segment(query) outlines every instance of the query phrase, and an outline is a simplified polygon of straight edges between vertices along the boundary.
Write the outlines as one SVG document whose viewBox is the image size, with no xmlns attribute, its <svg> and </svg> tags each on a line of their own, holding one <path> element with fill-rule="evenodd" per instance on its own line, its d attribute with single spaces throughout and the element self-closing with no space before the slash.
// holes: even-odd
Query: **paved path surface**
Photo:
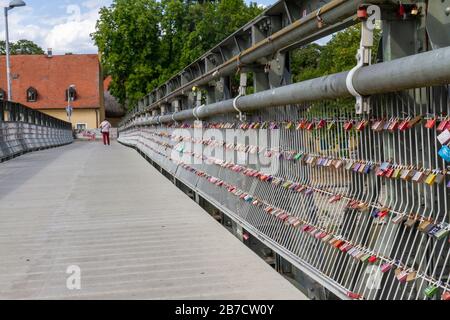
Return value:
<svg viewBox="0 0 450 320">
<path fill-rule="evenodd" d="M 94 142 L 78 142 L 68 146 L 32 153 L 0 164 L 0 299 L 268 299 L 305 299 L 301 293 L 254 254 L 158 172 L 133 150 L 115 143 L 109 148 Z M 81 268 L 81 290 L 68 290 L 66 286 L 67 267 L 75 264 Z"/>
</svg>

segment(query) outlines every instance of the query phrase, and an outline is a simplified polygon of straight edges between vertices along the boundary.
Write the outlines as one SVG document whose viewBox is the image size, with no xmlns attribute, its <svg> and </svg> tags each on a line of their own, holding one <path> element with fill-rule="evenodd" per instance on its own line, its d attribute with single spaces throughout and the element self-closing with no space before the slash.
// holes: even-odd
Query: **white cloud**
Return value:
<svg viewBox="0 0 450 320">
<path fill-rule="evenodd" d="M 90 37 L 90 34 L 95 31 L 95 27 L 99 14 L 99 8 L 109 4 L 112 0 L 86 0 L 79 5 L 68 5 L 64 6 L 65 14 L 58 16 L 54 15 L 50 16 L 39 16 L 34 8 L 30 6 L 16 9 L 11 11 L 9 17 L 10 37 L 10 41 L 16 41 L 20 39 L 26 39 L 34 41 L 44 49 L 51 48 L 55 54 L 62 54 L 67 52 L 80 53 L 96 53 L 97 49 Z M 4 23 L 0 22 L 0 34 L 4 34 Z M 0 39 L 4 37 L 0 36 Z"/>
<path fill-rule="evenodd" d="M 93 9 L 82 15 L 80 8 L 76 6 L 68 6 L 67 11 L 69 15 L 65 22 L 54 25 L 45 37 L 45 42 L 47 46 L 53 48 L 55 53 L 62 52 L 95 52 L 96 49 L 90 37 L 90 34 L 95 31 L 95 27 L 98 16 L 98 8 Z"/>
</svg>

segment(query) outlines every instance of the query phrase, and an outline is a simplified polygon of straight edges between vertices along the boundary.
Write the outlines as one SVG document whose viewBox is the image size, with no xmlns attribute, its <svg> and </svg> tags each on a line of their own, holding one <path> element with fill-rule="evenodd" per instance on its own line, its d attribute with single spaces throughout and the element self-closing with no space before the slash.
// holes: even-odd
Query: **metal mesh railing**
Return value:
<svg viewBox="0 0 450 320">
<path fill-rule="evenodd" d="M 26 107 L 17 103 L 1 101 L 0 104 L 0 160 L 4 160 L 30 151 L 72 143 L 73 139 L 71 124 Z"/>
<path fill-rule="evenodd" d="M 351 102 L 339 100 L 300 105 L 292 105 L 262 110 L 247 116 L 245 122 L 236 121 L 235 115 L 217 116 L 201 123 L 195 122 L 135 127 L 121 132 L 119 141 L 138 148 L 158 164 L 224 211 L 238 219 L 247 229 L 270 244 L 277 252 L 293 261 L 326 286 L 351 298 L 372 299 L 445 299 L 449 293 L 449 197 L 447 192 L 450 182 L 446 161 L 439 155 L 448 127 L 449 86 L 418 89 L 374 96 L 371 101 L 373 113 L 368 117 L 356 116 Z"/>
</svg>

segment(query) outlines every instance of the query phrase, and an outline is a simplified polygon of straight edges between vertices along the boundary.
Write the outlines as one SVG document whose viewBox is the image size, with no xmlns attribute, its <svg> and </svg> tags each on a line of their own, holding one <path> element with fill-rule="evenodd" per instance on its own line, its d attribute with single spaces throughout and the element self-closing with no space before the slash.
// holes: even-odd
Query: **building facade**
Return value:
<svg viewBox="0 0 450 320">
<path fill-rule="evenodd" d="M 60 119 L 67 121 L 69 120 L 66 109 L 69 104 L 72 108 L 72 113 L 70 119 L 75 129 L 96 129 L 105 117 L 103 77 L 98 55 L 94 54 L 78 54 L 56 55 L 46 54 L 48 55 L 11 55 L 12 100 Z M 0 56 L 0 99 L 7 99 L 6 57 Z"/>
</svg>

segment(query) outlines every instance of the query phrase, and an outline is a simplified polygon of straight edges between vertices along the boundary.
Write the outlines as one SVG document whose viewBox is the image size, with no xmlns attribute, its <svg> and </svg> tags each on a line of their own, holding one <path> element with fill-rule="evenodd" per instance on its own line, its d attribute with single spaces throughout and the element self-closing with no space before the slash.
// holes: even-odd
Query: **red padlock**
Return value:
<svg viewBox="0 0 450 320">
<path fill-rule="evenodd" d="M 353 126 L 353 121 L 349 121 L 344 124 L 344 129 L 347 131 L 351 130 Z"/>
<path fill-rule="evenodd" d="M 450 301 L 450 291 L 447 291 L 443 293 L 441 297 L 441 300 L 448 301 Z"/>
<path fill-rule="evenodd" d="M 347 296 L 352 299 L 361 299 L 362 295 L 361 297 L 361 294 L 351 292 L 347 292 Z"/>
<path fill-rule="evenodd" d="M 317 125 L 316 129 L 321 129 L 325 127 L 327 123 L 326 122 L 325 120 L 320 120 Z"/>
<path fill-rule="evenodd" d="M 437 131 L 440 132 L 445 130 L 449 124 L 449 120 L 446 118 L 443 120 L 442 121 L 437 128 Z"/>
<path fill-rule="evenodd" d="M 436 120 L 437 122 L 436 118 L 434 118 L 427 120 L 427 121 L 425 125 L 425 128 L 430 129 L 434 128 L 436 124 Z"/>
<path fill-rule="evenodd" d="M 362 6 L 360 7 L 359 7 L 357 11 L 357 15 L 358 19 L 365 20 L 368 18 L 367 8 L 363 6 Z"/>
</svg>

